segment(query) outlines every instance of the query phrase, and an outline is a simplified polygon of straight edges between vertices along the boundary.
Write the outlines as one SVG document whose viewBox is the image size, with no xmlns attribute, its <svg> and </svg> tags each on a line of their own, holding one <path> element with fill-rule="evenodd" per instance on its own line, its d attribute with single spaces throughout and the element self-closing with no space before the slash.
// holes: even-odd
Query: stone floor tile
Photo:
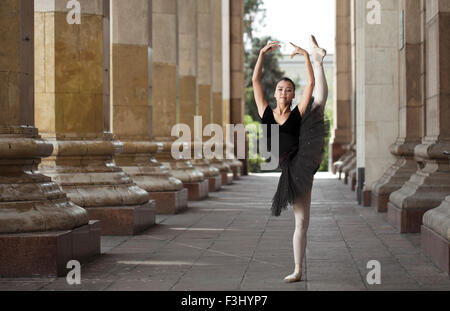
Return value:
<svg viewBox="0 0 450 311">
<path fill-rule="evenodd" d="M 1 280 L 0 278 L 0 291 L 35 291 L 39 290 L 49 284 L 53 282 L 52 280 L 22 281 L 18 281 L 14 279 L 6 280 Z"/>
<path fill-rule="evenodd" d="M 80 285 L 68 285 L 66 278 L 59 278 L 55 281 L 39 289 L 41 291 L 102 291 L 106 289 L 112 282 L 108 280 L 90 279 L 86 279 L 82 277 Z"/>
<path fill-rule="evenodd" d="M 221 191 L 210 194 L 209 198 L 196 202 L 189 202 L 189 208 L 179 215 L 156 215 L 156 225 L 136 236 L 102 237 L 102 255 L 82 267 L 82 284 L 78 286 L 68 286 L 65 278 L 51 279 L 0 279 L 0 290 L 134 290 L 143 291 L 178 290 L 222 290 L 273 291 L 336 290 L 340 291 L 391 290 L 450 290 L 449 276 L 441 270 L 424 255 L 420 247 L 420 234 L 401 234 L 387 222 L 387 213 L 377 213 L 372 207 L 363 207 L 357 204 L 355 192 L 334 177 L 319 173 L 314 184 L 306 255 L 302 282 L 287 284 L 282 279 L 293 271 L 292 237 L 295 223 L 291 207 L 279 217 L 270 217 L 271 201 L 279 176 L 275 174 L 253 174 L 236 181 L 230 186 L 224 186 Z M 381 285 L 368 285 L 366 279 L 369 260 L 378 260 L 381 265 Z"/>
<path fill-rule="evenodd" d="M 119 280 L 112 283 L 104 290 L 109 291 L 169 291 L 174 284 L 174 281 L 163 281 L 157 280 L 146 279 L 142 280 Z"/>
<path fill-rule="evenodd" d="M 308 280 L 306 285 L 308 291 L 364 291 L 367 289 L 362 282 L 355 281 L 349 280 L 344 281 L 336 280 L 335 281 L 329 280 L 324 281 L 316 280 Z"/>
</svg>

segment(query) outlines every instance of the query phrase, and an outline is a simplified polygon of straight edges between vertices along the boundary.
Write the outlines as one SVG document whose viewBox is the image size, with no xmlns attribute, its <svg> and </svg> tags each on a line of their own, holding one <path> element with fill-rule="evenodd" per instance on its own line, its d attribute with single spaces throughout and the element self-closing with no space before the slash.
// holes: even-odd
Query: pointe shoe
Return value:
<svg viewBox="0 0 450 311">
<path fill-rule="evenodd" d="M 310 37 L 310 43 L 311 55 L 314 61 L 319 63 L 323 63 L 323 60 L 327 53 L 325 49 L 320 48 L 314 36 L 312 34 Z"/>
<path fill-rule="evenodd" d="M 288 276 L 284 278 L 284 280 L 287 284 L 288 283 L 300 282 L 302 277 L 302 272 L 298 273 L 295 273 Z"/>
</svg>

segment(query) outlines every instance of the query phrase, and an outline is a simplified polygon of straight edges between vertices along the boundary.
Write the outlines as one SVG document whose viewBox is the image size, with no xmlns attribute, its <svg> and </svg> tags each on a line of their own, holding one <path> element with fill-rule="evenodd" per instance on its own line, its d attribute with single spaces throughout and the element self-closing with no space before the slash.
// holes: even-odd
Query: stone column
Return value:
<svg viewBox="0 0 450 311">
<path fill-rule="evenodd" d="M 212 36 L 212 87 L 213 109 L 212 122 L 221 126 L 223 125 L 223 95 L 222 91 L 223 87 L 223 41 L 222 26 L 223 28 L 222 0 L 213 0 L 212 5 L 213 27 Z"/>
<path fill-rule="evenodd" d="M 334 126 L 330 140 L 329 151 L 330 163 L 334 163 L 341 159 L 345 152 L 344 146 L 350 144 L 352 139 L 351 126 L 351 106 L 352 94 L 351 37 L 351 1 L 345 0 L 336 0 L 336 44 L 335 67 L 335 84 L 334 88 L 336 94 L 334 102 Z M 333 164 L 334 174 L 335 169 Z"/>
<path fill-rule="evenodd" d="M 421 142 L 422 128 L 423 90 L 424 73 L 423 54 L 423 39 L 421 29 L 422 21 L 421 0 L 403 0 L 399 1 L 402 25 L 404 32 L 400 39 L 402 43 L 399 53 L 399 90 L 400 94 L 399 121 L 399 135 L 396 142 L 391 147 L 391 152 L 397 159 L 396 163 L 389 168 L 373 187 L 372 196 L 372 206 L 376 208 L 378 212 L 387 212 L 387 204 L 391 193 L 401 188 L 406 181 L 417 171 L 417 164 L 414 158 L 414 148 Z"/>
<path fill-rule="evenodd" d="M 188 125 L 192 135 L 194 132 L 194 118 L 197 112 L 197 60 L 198 56 L 197 43 L 197 26 L 198 22 L 197 13 L 197 0 L 177 0 L 178 12 L 177 18 L 178 40 L 178 50 L 177 54 L 179 66 L 178 67 L 178 82 L 179 88 L 178 92 L 179 100 L 179 112 L 180 123 Z"/>
<path fill-rule="evenodd" d="M 230 2 L 230 33 L 231 37 L 230 48 L 231 67 L 230 71 L 231 85 L 231 94 L 230 110 L 231 124 L 244 124 L 245 105 L 244 84 L 244 43 L 243 39 L 244 27 L 244 0 L 235 0 Z M 232 166 L 234 176 L 237 177 L 244 167 L 243 163 L 237 163 L 235 158 L 226 161 Z M 229 150 L 230 155 L 236 155 L 237 146 L 232 142 L 227 142 L 225 150 Z M 247 158 L 241 161 L 246 162 Z M 237 142 L 236 135 L 234 141 Z"/>
<path fill-rule="evenodd" d="M 355 191 L 356 181 L 356 120 L 355 116 L 356 112 L 356 4 L 354 0 L 351 0 L 347 2 L 337 1 L 336 4 L 339 9 L 337 10 L 336 29 L 337 27 L 336 48 L 337 54 L 335 58 L 336 66 L 336 71 L 335 88 L 338 95 L 335 98 L 335 124 L 336 128 L 330 141 L 348 141 L 348 143 L 336 144 L 337 153 L 342 153 L 338 160 L 332 163 L 331 169 L 334 174 L 338 173 L 339 181 L 344 173 L 344 183 L 348 184 L 350 180 L 352 190 Z M 330 162 L 333 155 L 334 151 L 330 153 Z M 335 147 L 330 145 L 331 149 Z"/>
<path fill-rule="evenodd" d="M 223 118 L 224 114 L 223 107 L 223 96 L 222 92 L 224 75 L 223 74 L 224 67 L 223 66 L 223 58 L 222 53 L 228 53 L 228 59 L 227 63 L 229 64 L 229 58 L 230 50 L 225 51 L 223 48 L 224 35 L 222 29 L 224 16 L 222 12 L 224 9 L 224 4 L 219 0 L 213 0 L 213 30 L 212 34 L 213 46 L 213 105 L 213 120 L 215 124 L 223 125 Z M 228 146 L 228 157 L 230 161 L 225 159 L 220 162 L 230 166 L 230 168 L 233 173 L 233 178 L 238 179 L 241 174 L 242 163 L 236 160 L 234 157 L 233 145 L 229 145 L 226 144 L 222 146 L 224 148 Z M 229 66 L 226 70 L 228 75 L 229 75 L 230 70 Z M 229 3 L 228 7 L 225 11 L 229 15 Z M 229 37 L 229 24 L 226 30 Z M 227 38 L 227 45 L 229 48 L 229 38 Z M 225 135 L 226 126 L 223 126 L 224 131 L 223 132 Z M 226 158 L 227 153 L 224 153 L 224 158 Z M 229 22 L 229 17 L 225 20 Z M 230 123 L 228 121 L 225 125 Z"/>
<path fill-rule="evenodd" d="M 244 0 L 236 0 L 234 1 L 230 1 L 230 36 L 231 40 L 230 45 L 231 70 L 230 74 L 231 84 L 231 105 L 230 120 L 232 124 L 243 124 L 244 122 L 245 107 L 244 100 L 244 44 L 243 40 L 244 24 Z"/>
<path fill-rule="evenodd" d="M 398 35 L 399 23 L 398 0 L 385 2 L 379 7 L 381 19 L 380 24 L 376 19 L 372 20 L 368 18 L 367 1 L 356 1 L 357 31 L 357 93 L 357 157 L 359 202 L 370 207 L 371 192 L 375 183 L 395 160 L 389 150 L 390 145 L 395 141 L 398 135 Z"/>
<path fill-rule="evenodd" d="M 222 38 L 223 16 L 222 12 L 223 8 L 223 4 L 221 0 L 212 0 L 212 15 L 213 31 L 211 32 L 212 38 L 212 113 L 212 123 L 221 126 L 223 131 L 223 115 L 224 113 L 222 87 L 223 89 L 223 36 Z M 214 164 L 212 160 L 209 160 L 210 165 L 216 168 L 218 172 L 218 183 L 222 184 L 224 170 L 223 165 L 226 165 L 224 160 L 219 160 Z M 216 167 L 215 165 L 222 166 L 223 167 Z"/>
<path fill-rule="evenodd" d="M 218 31 L 218 27 L 221 27 L 221 34 L 213 34 L 216 39 L 220 35 L 220 47 L 218 46 L 219 40 L 215 39 L 214 50 L 220 48 L 221 52 L 215 51 L 213 55 L 216 61 L 214 62 L 215 66 L 220 62 L 222 67 L 221 69 L 214 67 L 214 70 L 221 71 L 222 77 L 220 78 L 213 78 L 215 90 L 221 89 L 222 95 L 222 100 L 221 113 L 217 105 L 218 97 L 214 96 L 214 122 L 221 125 L 224 133 L 224 142 L 216 147 L 225 148 L 225 141 L 226 125 L 230 123 L 230 4 L 229 0 L 221 0 L 221 26 L 217 25 L 217 18 L 215 21 L 215 32 Z M 231 184 L 233 181 L 233 172 L 231 166 L 223 159 L 214 158 L 210 161 L 212 166 L 216 167 L 220 172 L 222 178 L 221 183 L 225 185 Z M 218 5 L 215 1 L 214 5 L 215 7 L 215 19 L 218 12 Z M 222 81 L 222 87 L 218 85 L 219 81 Z M 220 52 L 221 60 L 217 59 Z M 217 77 L 217 73 L 213 76 Z"/>
<path fill-rule="evenodd" d="M 110 37 L 104 36 L 105 21 L 109 19 L 109 0 L 81 0 L 81 17 L 80 24 L 70 24 L 67 20 L 66 0 L 37 0 L 35 9 L 36 27 L 36 70 L 36 124 L 42 131 L 43 136 L 53 143 L 54 149 L 52 156 L 42 162 L 40 167 L 43 172 L 57 182 L 74 202 L 88 210 L 90 218 L 102 220 L 102 234 L 113 235 L 122 235 L 135 234 L 153 225 L 155 221 L 154 201 L 149 201 L 148 193 L 134 184 L 130 177 L 114 163 L 113 158 L 124 147 L 121 143 L 113 140 L 112 134 L 103 128 L 110 122 L 105 122 L 104 105 L 105 83 L 109 83 L 104 74 L 104 56 L 109 55 L 109 44 L 103 44 Z"/>
<path fill-rule="evenodd" d="M 450 275 L 450 196 L 447 196 L 440 206 L 437 207 L 426 212 L 423 217 L 423 224 L 421 227 L 421 246 L 425 253 L 440 267 Z"/>
<path fill-rule="evenodd" d="M 0 247 L 0 277 L 50 277 L 62 276 L 67 272 L 66 267 L 67 262 L 74 259 L 84 262 L 92 256 L 100 253 L 100 222 L 90 221 L 86 211 L 69 200 L 64 192 L 48 177 L 40 174 L 37 167 L 42 158 L 51 155 L 53 148 L 52 144 L 41 139 L 35 126 L 34 111 L 34 2 L 26 0 L 3 0 L 0 5 L 0 89 Z"/>
<path fill-rule="evenodd" d="M 198 115 L 202 117 L 204 123 L 209 124 L 212 122 L 212 73 L 212 35 L 213 31 L 212 16 L 212 0 L 197 0 L 197 54 L 198 52 L 197 61 L 197 78 L 198 100 Z"/>
<path fill-rule="evenodd" d="M 356 153 L 356 141 L 357 133 L 356 110 L 356 86 L 357 82 L 356 69 L 357 71 L 356 64 L 356 0 L 351 0 L 350 8 L 351 20 L 351 73 L 352 77 L 351 90 L 352 88 L 351 95 L 350 111 L 351 117 L 351 144 L 344 146 L 346 154 L 350 154 L 353 159 L 357 160 Z M 357 181 L 357 166 L 355 161 L 348 173 L 349 179 L 350 177 L 352 191 L 356 191 Z"/>
<path fill-rule="evenodd" d="M 116 163 L 135 181 L 138 186 L 149 193 L 151 199 L 156 201 L 156 214 L 173 214 L 187 208 L 187 191 L 180 180 L 172 176 L 167 169 L 154 158 L 159 150 L 159 144 L 152 141 L 152 121 L 149 88 L 149 63 L 151 63 L 151 46 L 149 46 L 151 29 L 151 0 L 133 0 L 129 1 L 113 0 L 111 9 L 112 23 L 112 56 L 111 87 L 113 112 L 112 117 L 112 126 L 114 138 L 123 142 L 123 152 L 115 156 Z"/>
<path fill-rule="evenodd" d="M 193 124 L 194 116 L 197 115 L 201 117 L 203 127 L 213 123 L 213 95 L 212 91 L 213 69 L 213 5 L 213 0 L 198 0 L 192 2 L 196 19 L 183 18 L 179 24 L 179 37 L 180 41 L 179 50 L 180 60 L 179 67 L 181 79 L 184 74 L 189 74 L 193 69 L 196 75 L 196 84 L 197 96 L 190 99 L 191 105 L 197 102 L 197 113 L 193 114 L 185 114 L 185 118 L 191 118 Z M 202 152 L 192 159 L 193 165 L 204 174 L 209 183 L 209 191 L 213 192 L 219 190 L 221 186 L 221 177 L 218 169 L 212 166 L 209 160 L 208 161 Z M 204 139 L 203 134 L 203 128 L 194 131 L 194 141 L 191 146 L 194 153 L 197 151 L 203 151 L 201 147 Z M 194 62 L 188 60 L 182 55 L 189 47 L 193 52 Z M 190 2 L 179 0 L 179 17 L 185 15 L 187 10 L 183 10 L 183 6 Z M 196 41 L 190 40 L 193 35 Z M 195 144 L 199 144 L 199 148 L 195 148 Z"/>
<path fill-rule="evenodd" d="M 174 158 L 171 153 L 172 145 L 175 139 L 172 135 L 172 129 L 180 120 L 179 92 L 178 61 L 178 17 L 177 0 L 152 0 L 152 7 L 152 108 L 152 127 L 154 140 L 162 143 L 162 152 L 158 153 L 156 159 L 169 169 L 171 174 L 183 182 L 184 187 L 188 189 L 188 200 L 198 200 L 207 197 L 208 193 L 208 180 L 206 180 L 204 174 L 193 166 L 190 159 Z M 190 145 L 187 149 L 191 150 Z"/>
<path fill-rule="evenodd" d="M 450 168 L 447 156 L 444 155 L 444 151 L 450 151 L 450 122 L 448 122 L 450 113 L 450 82 L 449 78 L 450 66 L 450 34 L 448 30 L 450 23 L 450 7 L 447 1 L 423 1 L 422 5 L 426 6 L 424 11 L 425 55 L 425 85 L 424 130 L 425 134 L 421 143 L 415 147 L 414 153 L 421 167 L 399 190 L 391 194 L 388 205 L 388 221 L 402 232 L 419 232 L 421 228 L 423 215 L 428 210 L 439 206 L 450 192 Z M 428 219 L 440 218 L 439 211 L 429 213 Z M 428 223 L 430 229 L 438 231 L 434 221 Z"/>
<path fill-rule="evenodd" d="M 231 62 L 230 29 L 231 28 L 230 21 L 230 0 L 221 0 L 222 8 L 221 12 L 222 18 L 222 36 L 221 34 L 222 42 L 221 46 L 222 50 L 222 98 L 223 102 L 222 109 L 222 119 L 221 123 L 225 134 L 226 125 L 231 123 L 231 118 L 230 114 L 231 84 Z"/>
</svg>

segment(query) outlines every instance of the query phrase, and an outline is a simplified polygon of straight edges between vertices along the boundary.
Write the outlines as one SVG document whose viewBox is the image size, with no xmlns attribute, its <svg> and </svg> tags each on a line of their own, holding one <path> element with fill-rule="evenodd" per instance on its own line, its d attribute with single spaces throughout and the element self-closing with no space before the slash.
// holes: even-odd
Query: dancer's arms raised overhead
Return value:
<svg viewBox="0 0 450 311">
<path fill-rule="evenodd" d="M 268 105 L 265 99 L 261 82 L 262 71 L 263 65 L 263 59 L 265 54 L 275 50 L 279 48 L 280 46 L 278 41 L 274 41 L 267 44 L 260 52 L 254 71 L 252 79 L 253 88 L 254 92 L 254 96 L 258 111 L 260 117 L 262 118 L 265 110 Z"/>
<path fill-rule="evenodd" d="M 307 84 L 302 95 L 301 101 L 298 105 L 299 110 L 301 115 L 303 116 L 312 97 L 315 85 L 315 78 L 313 69 L 310 60 L 308 52 L 292 43 L 290 43 L 295 49 L 291 55 L 291 59 L 296 55 L 301 55 L 305 56 L 305 60 L 307 75 Z"/>
</svg>

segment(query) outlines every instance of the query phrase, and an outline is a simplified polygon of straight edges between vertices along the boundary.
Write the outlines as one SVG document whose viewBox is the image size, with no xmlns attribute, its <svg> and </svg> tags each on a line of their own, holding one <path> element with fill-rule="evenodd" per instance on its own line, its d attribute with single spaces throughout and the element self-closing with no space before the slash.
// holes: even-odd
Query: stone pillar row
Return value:
<svg viewBox="0 0 450 311">
<path fill-rule="evenodd" d="M 193 200 L 199 200 L 207 197 L 209 192 L 209 185 L 204 173 L 196 168 L 190 159 L 178 158 L 173 158 L 171 154 L 171 147 L 175 139 L 172 135 L 172 126 L 180 122 L 181 103 L 185 104 L 186 99 L 190 105 L 196 105 L 195 97 L 186 98 L 185 80 L 177 78 L 183 76 L 183 71 L 178 70 L 179 66 L 183 64 L 186 56 L 192 51 L 188 47 L 184 48 L 185 37 L 176 38 L 181 34 L 179 26 L 180 19 L 181 23 L 190 18 L 183 15 L 188 14 L 195 21 L 197 2 L 181 3 L 177 0 L 161 1 L 163 0 L 152 1 L 153 8 L 152 73 L 152 89 L 153 121 L 154 137 L 156 141 L 164 142 L 165 147 L 155 158 L 168 168 L 173 176 L 182 181 L 184 187 L 188 189 L 188 199 Z M 190 5 L 191 9 L 186 11 L 181 10 L 179 19 L 177 15 L 178 5 L 181 9 L 183 4 L 187 6 Z M 191 114 L 183 114 L 187 118 L 193 120 L 195 112 L 191 110 Z M 191 90 L 191 95 L 196 94 L 196 90 Z M 189 33 L 196 35 L 193 31 Z"/>
<path fill-rule="evenodd" d="M 336 93 L 334 105 L 334 115 L 335 123 L 330 140 L 330 162 L 332 172 L 339 175 L 339 179 L 343 179 L 345 184 L 350 184 L 353 192 L 356 188 L 357 163 L 356 152 L 356 124 L 355 120 L 356 106 L 356 74 L 354 65 L 356 56 L 355 35 L 356 29 L 355 18 L 355 5 L 354 1 L 340 0 L 336 0 L 336 25 L 340 30 L 336 32 L 335 83 L 335 87 Z"/>
<path fill-rule="evenodd" d="M 387 212 L 389 199 L 390 195 L 401 188 L 416 171 L 418 167 L 414 157 L 414 149 L 420 142 L 422 134 L 423 102 L 424 85 L 418 81 L 423 81 L 424 76 L 423 48 L 424 38 L 421 31 L 416 31 L 416 27 L 421 25 L 422 12 L 421 11 L 420 1 L 402 1 L 399 2 L 399 11 L 403 12 L 406 33 L 404 39 L 404 46 L 399 52 L 399 87 L 400 91 L 399 114 L 399 135 L 396 141 L 391 147 L 391 153 L 396 157 L 396 161 L 383 175 L 374 186 L 372 193 L 372 206 L 376 208 L 378 212 Z"/>
<path fill-rule="evenodd" d="M 100 253 L 100 235 L 130 235 L 142 232 L 155 224 L 155 213 L 177 213 L 187 208 L 187 201 L 205 198 L 209 192 L 219 190 L 222 184 L 230 184 L 243 165 L 237 160 L 193 160 L 172 157 L 172 126 L 180 122 L 189 124 L 195 115 L 202 115 L 205 121 L 228 124 L 227 110 L 222 99 L 222 76 L 227 74 L 223 61 L 221 38 L 224 7 L 222 1 L 192 0 L 136 0 L 130 1 L 110 0 L 81 0 L 81 24 L 69 23 L 65 0 L 42 1 L 4 0 L 0 6 L 0 29 L 3 33 L 0 54 L 0 247 L 0 277 L 55 276 L 65 275 L 67 261 L 74 259 L 84 262 Z M 224 144 L 224 154 L 233 153 L 233 144 Z M 233 32 L 235 37 L 243 36 L 240 28 Z M 239 56 L 235 64 L 244 60 Z"/>
<path fill-rule="evenodd" d="M 450 23 L 450 10 L 446 1 L 431 2 L 424 0 L 397 0 L 382 8 L 382 17 L 384 21 L 379 25 L 370 25 L 366 23 L 367 12 L 358 1 L 353 1 L 352 18 L 357 20 L 356 44 L 359 57 L 357 99 L 356 111 L 358 116 L 358 135 L 352 134 L 356 139 L 358 171 L 362 173 L 357 182 L 365 194 L 371 193 L 371 200 L 363 200 L 366 206 L 369 202 L 379 212 L 387 212 L 387 220 L 401 233 L 421 233 L 421 244 L 425 253 L 446 272 L 450 274 L 450 164 L 448 156 L 450 149 L 450 123 L 448 123 L 450 90 L 450 81 L 447 76 L 450 71 L 449 49 L 450 35 L 447 30 Z M 390 140 L 386 131 L 392 126 L 394 113 L 386 114 L 384 103 L 398 99 L 398 134 L 389 149 L 393 159 L 384 171 L 377 176 L 379 170 L 387 161 L 384 148 L 376 139 L 383 136 L 384 143 Z M 336 163 L 336 170 L 342 172 L 352 166 L 352 158 L 349 152 Z M 372 69 L 373 63 L 367 68 L 367 59 L 374 59 L 377 45 L 386 50 L 385 55 Z M 384 18 L 391 13 L 398 17 L 394 21 Z M 388 86 L 384 81 L 387 74 L 393 77 Z M 344 1 L 337 0 L 337 4 L 345 8 Z M 399 62 L 396 66 L 387 67 L 386 64 Z M 393 32 L 383 31 L 383 27 L 389 27 Z M 376 31 L 379 36 L 371 36 Z M 342 28 L 343 21 L 337 25 Z M 393 98 L 386 98 L 390 93 Z M 399 31 L 398 35 L 391 36 Z M 354 57 L 353 66 L 356 62 Z"/>
<path fill-rule="evenodd" d="M 0 29 L 2 40 L 0 47 L 0 247 L 0 277 L 27 277 L 33 275 L 53 277 L 65 273 L 67 261 L 74 259 L 83 262 L 100 253 L 100 227 L 98 221 L 89 221 L 89 214 L 75 202 L 68 199 L 67 191 L 62 191 L 60 187 L 48 177 L 41 174 L 38 169 L 41 159 L 58 152 L 58 147 L 50 141 L 41 139 L 35 126 L 34 115 L 34 2 L 25 0 L 4 0 L 0 6 Z M 62 150 L 67 151 L 63 145 Z"/>
<path fill-rule="evenodd" d="M 420 23 L 409 21 L 410 25 L 414 25 L 422 30 L 421 44 L 420 48 L 412 44 L 410 54 L 413 56 L 419 54 L 422 60 L 421 73 L 421 88 L 425 90 L 422 97 L 425 108 L 421 109 L 424 135 L 414 149 L 414 156 L 418 164 L 418 168 L 401 188 L 390 195 L 388 206 L 388 220 L 402 232 L 421 232 L 421 244 L 426 254 L 446 272 L 450 274 L 450 206 L 449 202 L 450 188 L 450 160 L 448 156 L 450 149 L 450 124 L 447 119 L 450 114 L 450 81 L 448 73 L 450 69 L 450 34 L 447 30 L 450 23 L 450 8 L 447 1 L 432 3 L 425 1 L 404 1 L 403 6 L 405 13 L 420 16 Z M 414 110 L 409 114 L 414 117 Z M 411 30 L 410 37 L 414 36 Z M 412 73 L 416 70 L 411 68 Z M 412 104 L 411 110 L 415 109 Z"/>
<path fill-rule="evenodd" d="M 406 15 L 411 14 L 411 19 L 406 18 L 405 22 L 423 29 L 424 38 L 414 36 L 413 27 L 406 27 L 406 45 L 410 50 L 406 52 L 409 60 L 413 61 L 416 55 L 420 58 L 426 69 L 426 73 L 422 76 L 425 68 L 421 65 L 419 74 L 413 65 L 407 66 L 412 75 L 406 78 L 423 77 L 425 93 L 421 98 L 426 110 L 423 113 L 420 106 L 415 105 L 414 83 L 407 80 L 411 91 L 406 99 L 410 103 L 407 118 L 413 121 L 417 118 L 419 125 L 423 124 L 423 137 L 414 148 L 414 155 L 419 165 L 418 169 L 414 172 L 401 188 L 390 194 L 388 208 L 388 220 L 402 232 L 420 232 L 424 213 L 440 205 L 450 193 L 450 167 L 447 156 L 443 153 L 450 150 L 450 124 L 448 120 L 450 109 L 449 103 L 450 93 L 450 81 L 447 77 L 450 69 L 449 44 L 450 34 L 445 30 L 450 20 L 450 8 L 442 3 L 434 5 L 426 1 L 404 1 L 403 7 Z M 427 219 L 433 219 L 434 212 L 430 211 Z M 415 17 L 419 17 L 419 22 L 410 20 Z M 410 128 L 412 138 L 416 137 Z M 425 118 L 421 120 L 422 112 Z M 417 61 L 415 65 L 417 69 Z"/>
<path fill-rule="evenodd" d="M 213 23 L 214 19 L 213 10 L 213 2 L 209 0 L 200 0 L 195 2 L 191 2 L 195 4 L 192 11 L 197 18 L 193 20 L 194 23 L 188 22 L 186 17 L 183 21 L 191 24 L 190 27 L 197 30 L 192 32 L 196 35 L 193 41 L 186 34 L 189 28 L 184 26 L 187 24 L 179 23 L 180 37 L 182 32 L 186 41 L 179 45 L 180 61 L 185 60 L 179 64 L 180 68 L 180 74 L 185 73 L 187 77 L 190 71 L 194 73 L 196 80 L 195 87 L 197 99 L 196 114 L 202 117 L 202 123 L 210 124 L 212 120 L 212 116 L 216 114 L 213 104 L 213 96 L 211 84 L 213 80 L 217 80 L 213 75 Z M 201 154 L 195 154 L 202 159 L 193 159 L 193 164 L 198 170 L 202 172 L 209 181 L 210 192 L 220 189 L 222 182 L 220 175 L 220 171 L 215 167 L 211 165 L 210 161 L 203 158 Z M 194 52 L 192 53 L 195 58 L 195 62 L 190 62 L 184 56 L 186 47 L 190 47 Z M 192 134 L 202 135 L 192 138 L 199 142 L 203 142 L 202 133 L 204 129 L 200 128 Z M 202 150 L 202 148 L 196 148 L 196 143 L 191 143 L 191 149 L 192 155 L 198 150 Z M 193 118 L 193 114 L 186 114 L 186 117 L 191 117 L 190 124 L 194 130 Z M 179 0 L 179 6 L 186 5 L 183 0 Z M 216 73 L 221 74 L 221 71 Z"/>
<path fill-rule="evenodd" d="M 349 152 L 345 149 L 351 142 L 352 137 L 351 126 L 351 99 L 352 95 L 351 40 L 351 2 L 346 0 L 336 0 L 336 26 L 341 28 L 336 33 L 335 75 L 336 75 L 334 90 L 335 92 L 333 107 L 335 124 L 331 136 L 329 145 L 330 150 L 329 155 L 330 159 L 329 163 L 333 164 L 332 169 L 334 173 L 342 174 L 344 165 L 349 163 L 345 161 L 349 158 Z"/>
<path fill-rule="evenodd" d="M 245 104 L 244 79 L 245 75 L 244 71 L 244 43 L 242 34 L 244 30 L 244 1 L 239 0 L 237 1 L 229 0 L 230 18 L 230 55 L 231 59 L 230 70 L 230 123 L 233 124 L 244 124 Z M 233 145 L 233 142 L 227 141 L 224 150 L 229 153 L 229 157 L 226 159 L 234 158 L 224 161 L 229 164 L 233 171 L 233 175 L 237 178 L 240 174 L 245 175 L 247 172 L 247 168 L 246 161 L 238 161 L 232 154 L 236 155 L 236 149 Z"/>
<path fill-rule="evenodd" d="M 54 145 L 53 155 L 43 160 L 40 170 L 59 184 L 71 200 L 88 211 L 90 219 L 101 220 L 102 234 L 121 235 L 136 234 L 155 223 L 155 202 L 149 200 L 149 194 L 137 185 L 114 161 L 114 156 L 122 151 L 124 144 L 114 139 L 112 134 L 105 129 L 105 118 L 110 119 L 104 109 L 105 84 L 109 86 L 104 74 L 104 59 L 110 52 L 109 38 L 103 35 L 106 30 L 109 34 L 109 23 L 105 23 L 105 18 L 109 19 L 109 1 L 101 0 L 89 0 L 81 1 L 81 24 L 71 24 L 67 23 L 67 8 L 63 5 L 65 1 L 53 0 L 50 7 L 48 1 L 36 1 L 35 16 L 36 53 L 35 57 L 36 89 L 36 123 L 42 135 Z"/>
<path fill-rule="evenodd" d="M 151 83 L 150 68 L 152 60 L 149 56 L 149 50 L 152 46 L 151 19 L 152 10 L 151 3 L 147 0 L 137 0 L 129 1 L 113 0 L 111 9 L 112 35 L 111 84 L 112 88 L 111 101 L 113 109 L 112 129 L 115 139 L 123 143 L 123 151 L 115 156 L 116 163 L 135 181 L 138 186 L 148 192 L 150 199 L 156 201 L 156 214 L 172 214 L 177 213 L 187 208 L 187 189 L 184 189 L 182 181 L 174 177 L 166 167 L 156 160 L 156 155 L 167 148 L 162 142 L 155 142 L 152 138 L 152 110 L 150 92 Z"/>
</svg>

